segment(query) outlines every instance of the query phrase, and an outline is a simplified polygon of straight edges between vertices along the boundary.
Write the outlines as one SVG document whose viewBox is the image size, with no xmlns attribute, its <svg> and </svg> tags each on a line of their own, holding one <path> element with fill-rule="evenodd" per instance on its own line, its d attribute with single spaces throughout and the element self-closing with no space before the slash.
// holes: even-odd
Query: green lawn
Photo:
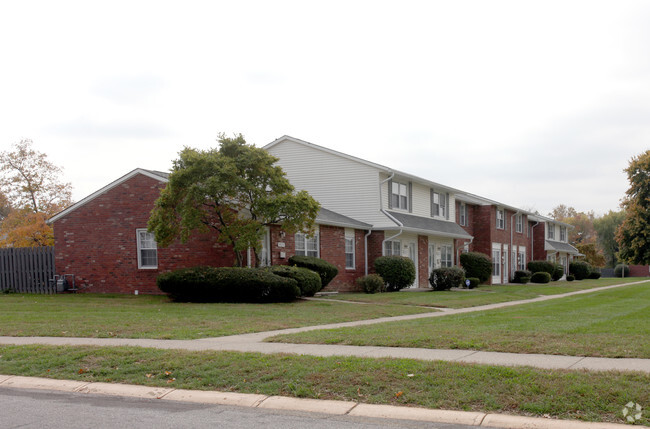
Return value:
<svg viewBox="0 0 650 429">
<path fill-rule="evenodd" d="M 463 308 L 502 302 L 533 298 L 543 295 L 552 295 L 618 284 L 642 281 L 648 278 L 612 278 L 568 282 L 564 281 L 552 282 L 548 284 L 528 284 L 524 285 L 516 284 L 484 286 L 471 290 L 444 291 L 440 292 L 426 291 L 410 291 L 406 290 L 396 293 L 365 294 L 361 293 L 342 294 L 326 297 L 327 299 L 342 300 L 371 303 L 383 303 L 453 308 Z"/>
<path fill-rule="evenodd" d="M 650 376 L 638 373 L 555 371 L 520 367 L 516 368 L 396 359 L 372 359 L 341 357 L 320 358 L 316 357 L 224 352 L 194 352 L 137 348 L 56 347 L 46 346 L 0 346 L 0 374 L 34 376 L 89 381 L 114 382 L 190 389 L 227 391 L 324 399 L 347 400 L 368 403 L 504 413 L 592 421 L 624 422 L 620 411 L 629 400 L 647 406 L 650 402 Z M 647 412 L 639 424 L 650 424 Z"/>
<path fill-rule="evenodd" d="M 0 336 L 53 336 L 176 339 L 189 339 L 213 337 L 313 325 L 433 311 L 429 309 L 399 305 L 357 305 L 345 303 L 316 301 L 298 301 L 286 304 L 208 304 L 172 303 L 164 296 L 104 295 L 95 294 L 55 295 L 0 294 Z"/>
<path fill-rule="evenodd" d="M 299 343 L 316 343 L 452 349 L 469 349 L 508 352 L 558 354 L 587 356 L 650 358 L 650 281 L 642 284 L 507 308 L 473 313 L 357 327 L 315 331 L 275 337 L 269 340 Z"/>
</svg>

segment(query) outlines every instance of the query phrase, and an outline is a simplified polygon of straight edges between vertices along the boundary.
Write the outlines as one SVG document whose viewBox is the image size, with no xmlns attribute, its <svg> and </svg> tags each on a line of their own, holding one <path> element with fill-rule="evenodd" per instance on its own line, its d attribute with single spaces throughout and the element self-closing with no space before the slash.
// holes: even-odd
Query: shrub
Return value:
<svg viewBox="0 0 650 429">
<path fill-rule="evenodd" d="M 557 281 L 561 279 L 564 274 L 565 267 L 563 265 L 559 264 L 554 264 L 554 270 L 552 274 L 551 273 L 552 279 L 553 281 Z"/>
<path fill-rule="evenodd" d="M 335 278 L 338 273 L 337 267 L 330 263 L 322 259 L 314 257 L 295 255 L 289 258 L 289 264 L 295 266 L 307 268 L 319 274 L 321 281 L 321 288 L 325 287 Z"/>
<path fill-rule="evenodd" d="M 630 276 L 630 270 L 628 265 L 621 264 L 617 264 L 614 270 L 614 276 L 617 277 L 628 277 Z"/>
<path fill-rule="evenodd" d="M 592 270 L 591 266 L 587 262 L 581 261 L 576 261 L 578 262 L 573 262 L 569 264 L 569 272 L 574 275 L 576 280 L 582 280 L 587 278 Z"/>
<path fill-rule="evenodd" d="M 571 274 L 569 274 L 566 276 L 566 280 L 570 282 L 575 280 L 575 276 Z"/>
<path fill-rule="evenodd" d="M 374 262 L 376 272 L 383 278 L 387 291 L 396 291 L 411 285 L 415 280 L 415 267 L 413 261 L 406 257 L 396 256 L 384 256 L 376 258 Z"/>
<path fill-rule="evenodd" d="M 549 283 L 551 280 L 551 276 L 549 273 L 545 272 L 537 272 L 532 275 L 530 279 L 532 283 Z"/>
<path fill-rule="evenodd" d="M 474 277 L 470 277 L 466 279 L 470 281 L 468 288 L 471 289 L 478 287 L 480 283 L 480 279 Z"/>
<path fill-rule="evenodd" d="M 594 270 L 595 271 L 591 271 L 588 276 L 588 279 L 599 279 L 601 276 L 601 272 Z"/>
<path fill-rule="evenodd" d="M 528 271 L 532 273 L 545 272 L 552 276 L 555 270 L 555 264 L 551 262 L 543 260 L 532 261 L 528 262 L 527 267 Z"/>
<path fill-rule="evenodd" d="M 516 283 L 525 284 L 529 282 L 532 275 L 531 271 L 525 270 L 518 270 L 514 272 L 513 282 Z"/>
<path fill-rule="evenodd" d="M 429 281 L 434 291 L 450 290 L 453 287 L 461 287 L 464 283 L 465 277 L 465 273 L 463 269 L 458 267 L 446 267 L 432 270 Z"/>
<path fill-rule="evenodd" d="M 321 279 L 318 273 L 306 268 L 281 265 L 278 265 L 270 267 L 270 271 L 274 274 L 296 280 L 298 288 L 299 288 L 302 296 L 310 297 L 312 296 L 321 289 Z"/>
<path fill-rule="evenodd" d="M 300 295 L 300 291 L 295 280 L 275 275 L 270 270 L 251 268 L 221 267 L 193 267 L 160 274 L 156 280 L 158 288 L 167 294 L 173 301 L 190 302 L 290 302 Z"/>
<path fill-rule="evenodd" d="M 382 277 L 376 274 L 370 274 L 363 277 L 357 278 L 356 283 L 365 293 L 372 294 L 382 290 L 384 286 L 384 281 Z"/>
<path fill-rule="evenodd" d="M 478 252 L 460 253 L 460 262 L 464 270 L 467 277 L 479 278 L 480 283 L 484 283 L 491 277 L 492 269 L 492 263 L 491 259 L 488 255 Z"/>
</svg>

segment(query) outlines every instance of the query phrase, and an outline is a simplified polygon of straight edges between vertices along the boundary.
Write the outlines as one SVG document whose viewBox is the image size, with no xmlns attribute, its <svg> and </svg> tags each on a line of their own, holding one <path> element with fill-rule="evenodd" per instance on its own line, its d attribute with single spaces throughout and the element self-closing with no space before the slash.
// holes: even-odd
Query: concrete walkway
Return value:
<svg viewBox="0 0 650 429">
<path fill-rule="evenodd" d="M 436 317 L 482 311 L 556 299 L 648 282 L 647 281 L 636 282 L 579 291 L 556 295 L 542 296 L 535 298 L 460 309 L 448 309 L 444 311 L 313 326 L 197 340 L 164 340 L 142 339 L 105 338 L 41 337 L 0 337 L 0 344 L 24 345 L 31 344 L 59 345 L 131 346 L 167 349 L 203 350 L 274 353 L 320 356 L 350 356 L 374 358 L 403 358 L 433 361 L 437 360 L 507 366 L 528 366 L 549 369 L 579 369 L 597 371 L 638 371 L 650 374 L 650 359 L 582 357 L 555 355 L 507 353 L 469 350 L 453 350 L 363 346 L 275 343 L 263 342 L 267 338 L 281 334 L 288 334 L 313 330 L 349 327 L 405 320 Z"/>
</svg>

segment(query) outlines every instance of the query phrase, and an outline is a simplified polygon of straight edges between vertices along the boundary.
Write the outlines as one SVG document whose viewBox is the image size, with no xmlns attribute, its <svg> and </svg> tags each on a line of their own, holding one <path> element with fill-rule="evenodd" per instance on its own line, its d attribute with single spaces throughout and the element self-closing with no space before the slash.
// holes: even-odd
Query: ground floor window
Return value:
<svg viewBox="0 0 650 429">
<path fill-rule="evenodd" d="M 303 233 L 295 233 L 295 254 L 299 256 L 306 256 L 319 257 L 319 237 L 317 232 L 313 236 L 309 236 Z"/>
<path fill-rule="evenodd" d="M 518 259 L 518 269 L 521 270 L 525 270 L 526 268 L 526 260 L 525 251 L 521 251 L 520 249 Z"/>
<path fill-rule="evenodd" d="M 154 269 L 158 268 L 157 251 L 157 244 L 154 237 L 154 234 L 149 232 L 145 229 L 136 229 L 137 240 L 138 262 L 138 268 L 143 269 Z"/>
<path fill-rule="evenodd" d="M 453 253 L 452 246 L 450 245 L 442 245 L 441 247 L 440 245 L 441 253 L 441 267 L 452 267 L 453 263 Z"/>
<path fill-rule="evenodd" d="M 501 254 L 500 250 L 493 249 L 492 254 L 492 260 L 493 270 L 492 275 L 496 277 L 496 276 L 500 276 L 501 272 L 500 273 L 501 263 Z"/>
<path fill-rule="evenodd" d="M 384 245 L 384 256 L 401 256 L 401 241 L 397 240 L 393 240 L 391 241 L 386 241 Z"/>
<path fill-rule="evenodd" d="M 355 269 L 355 243 L 354 236 L 350 236 L 346 234 L 345 241 L 345 253 L 346 269 Z"/>
</svg>

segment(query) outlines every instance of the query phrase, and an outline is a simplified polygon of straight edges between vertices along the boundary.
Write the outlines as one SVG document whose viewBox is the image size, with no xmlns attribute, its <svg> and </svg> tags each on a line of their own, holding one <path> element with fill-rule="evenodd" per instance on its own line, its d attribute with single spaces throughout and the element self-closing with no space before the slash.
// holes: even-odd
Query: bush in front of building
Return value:
<svg viewBox="0 0 650 429">
<path fill-rule="evenodd" d="M 376 274 L 370 274 L 365 276 L 357 278 L 356 282 L 359 287 L 366 293 L 371 294 L 382 291 L 384 287 L 384 280 L 380 275 Z"/>
<path fill-rule="evenodd" d="M 208 267 L 202 266 L 182 269 L 160 274 L 156 280 L 158 288 L 169 296 L 171 300 L 181 302 L 250 302 L 254 303 L 275 302 L 289 302 L 297 298 L 301 294 L 297 282 L 293 279 L 279 276 L 266 269 L 231 267 Z"/>
<path fill-rule="evenodd" d="M 513 283 L 526 284 L 530 281 L 532 274 L 530 271 L 526 270 L 517 270 L 514 272 Z"/>
<path fill-rule="evenodd" d="M 337 267 L 330 263 L 322 259 L 316 257 L 308 256 L 295 255 L 289 258 L 289 265 L 306 268 L 318 273 L 321 279 L 321 289 L 325 287 L 335 278 L 338 273 Z"/>
<path fill-rule="evenodd" d="M 474 277 L 470 277 L 466 279 L 469 280 L 469 284 L 468 288 L 471 289 L 473 289 L 479 286 L 480 282 L 480 281 L 478 278 Z"/>
<path fill-rule="evenodd" d="M 628 265 L 620 264 L 619 264 L 615 266 L 614 272 L 614 276 L 617 277 L 629 277 L 630 275 L 630 269 Z"/>
<path fill-rule="evenodd" d="M 449 290 L 453 287 L 461 287 L 464 285 L 465 277 L 465 272 L 462 268 L 456 267 L 445 267 L 432 270 L 429 281 L 434 291 L 438 291 Z"/>
<path fill-rule="evenodd" d="M 398 256 L 383 256 L 375 259 L 374 263 L 375 271 L 383 278 L 386 291 L 398 291 L 413 284 L 416 276 L 415 266 L 412 260 L 406 257 Z"/>
<path fill-rule="evenodd" d="M 566 276 L 566 280 L 570 282 L 574 281 L 575 280 L 575 276 L 571 274 L 569 274 Z"/>
<path fill-rule="evenodd" d="M 543 284 L 548 283 L 551 281 L 551 275 L 547 272 L 535 272 L 531 277 L 531 282 L 534 283 L 539 283 Z"/>
<path fill-rule="evenodd" d="M 483 253 L 475 252 L 460 253 L 460 262 L 464 270 L 467 277 L 479 278 L 480 283 L 485 283 L 491 277 L 492 271 L 492 262 L 490 257 Z"/>
<path fill-rule="evenodd" d="M 601 276 L 601 272 L 597 269 L 593 269 L 589 274 L 588 279 L 599 279 Z"/>
<path fill-rule="evenodd" d="M 569 264 L 569 272 L 574 275 L 576 280 L 583 280 L 587 278 L 592 271 L 591 265 L 584 261 L 577 261 Z"/>
<path fill-rule="evenodd" d="M 549 261 L 543 260 L 536 260 L 528 262 L 527 266 L 527 270 L 533 273 L 541 272 L 545 272 L 552 276 L 555 271 L 555 264 Z"/>
<path fill-rule="evenodd" d="M 294 279 L 301 292 L 301 296 L 311 297 L 317 292 L 321 290 L 321 278 L 318 273 L 307 268 L 293 266 L 277 265 L 269 268 L 272 273 L 280 276 Z"/>
<path fill-rule="evenodd" d="M 565 267 L 563 265 L 559 264 L 554 264 L 554 269 L 552 275 L 551 273 L 552 279 L 553 281 L 557 281 L 561 279 L 564 274 Z"/>
</svg>

